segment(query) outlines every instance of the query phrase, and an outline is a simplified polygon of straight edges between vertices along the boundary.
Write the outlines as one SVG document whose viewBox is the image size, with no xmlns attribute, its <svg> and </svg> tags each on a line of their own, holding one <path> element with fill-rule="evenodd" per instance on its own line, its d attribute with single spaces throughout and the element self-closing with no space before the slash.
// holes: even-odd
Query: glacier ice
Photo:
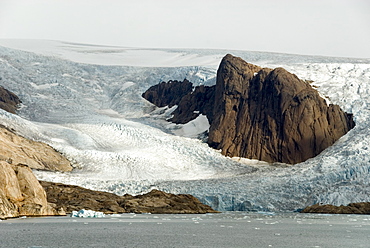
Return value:
<svg viewBox="0 0 370 248">
<path fill-rule="evenodd" d="M 215 50 L 157 50 L 155 54 L 148 48 L 126 54 L 123 47 L 121 60 L 116 57 L 109 62 L 111 54 L 101 46 L 99 51 L 81 46 L 54 42 L 52 47 L 49 42 L 46 50 L 39 49 L 29 52 L 0 47 L 0 84 L 18 95 L 23 102 L 18 116 L 0 110 L 0 124 L 13 128 L 23 136 L 48 143 L 71 160 L 76 168 L 70 173 L 34 171 L 38 179 L 78 185 L 92 189 L 108 191 L 120 194 L 142 194 L 155 188 L 175 193 L 190 193 L 218 210 L 282 211 L 299 209 L 315 203 L 346 204 L 350 202 L 369 201 L 370 139 L 368 124 L 370 115 L 370 60 L 275 54 L 255 52 L 233 51 L 234 55 L 239 56 L 249 62 L 272 68 L 280 66 L 306 80 L 311 80 L 320 93 L 333 103 L 338 104 L 346 111 L 354 114 L 356 127 L 317 157 L 293 166 L 282 164 L 271 164 L 245 159 L 225 157 L 194 137 L 208 129 L 206 118 L 200 116 L 192 122 L 185 125 L 177 125 L 166 122 L 174 109 L 157 108 L 142 98 L 141 93 L 151 86 L 162 81 L 187 79 L 197 85 L 214 85 L 218 62 L 227 51 Z M 139 55 L 145 55 L 147 60 L 138 66 Z M 121 56 L 118 52 L 113 56 Z"/>
</svg>

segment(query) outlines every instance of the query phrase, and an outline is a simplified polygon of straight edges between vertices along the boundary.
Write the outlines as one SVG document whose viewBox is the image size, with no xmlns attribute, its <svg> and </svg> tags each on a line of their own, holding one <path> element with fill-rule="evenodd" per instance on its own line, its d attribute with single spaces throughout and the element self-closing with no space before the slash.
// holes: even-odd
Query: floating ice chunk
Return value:
<svg viewBox="0 0 370 248">
<path fill-rule="evenodd" d="M 79 211 L 72 211 L 71 215 L 70 215 L 71 217 L 88 218 L 100 218 L 105 217 L 105 214 L 103 212 L 99 212 L 91 210 L 87 210 L 83 209 Z"/>
<path fill-rule="evenodd" d="M 120 214 L 111 214 L 110 217 L 122 217 L 122 215 Z"/>
<path fill-rule="evenodd" d="M 272 216 L 277 214 L 274 212 L 260 211 L 256 212 L 259 214 L 266 215 L 271 215 Z"/>
</svg>

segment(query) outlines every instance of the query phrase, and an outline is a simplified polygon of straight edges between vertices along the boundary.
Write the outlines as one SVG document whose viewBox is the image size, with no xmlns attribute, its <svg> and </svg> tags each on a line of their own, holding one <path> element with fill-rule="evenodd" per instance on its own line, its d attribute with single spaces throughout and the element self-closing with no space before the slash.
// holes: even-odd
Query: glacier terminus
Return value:
<svg viewBox="0 0 370 248">
<path fill-rule="evenodd" d="M 88 45 L 54 41 L 0 40 L 0 85 L 16 93 L 23 102 L 16 116 L 0 109 L 0 124 L 15 130 L 24 137 L 47 143 L 67 157 L 74 164 L 74 171 L 65 173 L 41 171 L 33 171 L 39 180 L 59 182 L 120 194 L 141 194 L 157 189 L 173 193 L 185 193 L 194 195 L 204 203 L 220 211 L 294 211 L 316 203 L 339 205 L 353 202 L 370 201 L 370 59 L 337 58 L 241 51 L 169 49 L 149 49 Z M 293 166 L 280 163 L 270 164 L 255 160 L 225 157 L 218 151 L 211 148 L 198 137 L 210 127 L 204 115 L 184 125 L 166 122 L 176 106 L 157 108 L 140 96 L 149 87 L 163 81 L 187 79 L 195 85 L 214 85 L 217 67 L 222 57 L 227 53 L 231 53 L 259 66 L 273 68 L 282 67 L 301 78 L 310 81 L 325 98 L 353 115 L 356 126 L 334 144 L 315 157 Z"/>
</svg>

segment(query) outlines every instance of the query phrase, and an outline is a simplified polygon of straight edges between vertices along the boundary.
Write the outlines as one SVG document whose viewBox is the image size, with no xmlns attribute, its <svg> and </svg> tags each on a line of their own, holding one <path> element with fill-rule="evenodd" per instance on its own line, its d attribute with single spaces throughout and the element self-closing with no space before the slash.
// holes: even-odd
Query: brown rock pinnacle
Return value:
<svg viewBox="0 0 370 248">
<path fill-rule="evenodd" d="M 299 163 L 317 155 L 349 131 L 355 125 L 350 114 L 345 113 L 336 105 L 327 105 L 324 99 L 320 97 L 318 92 L 306 82 L 282 68 L 268 69 L 249 64 L 240 58 L 227 54 L 223 59 L 218 69 L 215 96 L 214 119 L 210 128 L 208 142 L 210 146 L 222 150 L 223 155 L 243 157 L 271 162 L 282 162 L 292 164 Z"/>
</svg>

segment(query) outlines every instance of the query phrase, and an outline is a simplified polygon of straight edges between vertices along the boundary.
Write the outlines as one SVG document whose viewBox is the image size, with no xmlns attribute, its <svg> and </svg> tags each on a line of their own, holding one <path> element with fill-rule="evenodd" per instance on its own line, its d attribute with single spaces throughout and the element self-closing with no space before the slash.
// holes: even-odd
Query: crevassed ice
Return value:
<svg viewBox="0 0 370 248">
<path fill-rule="evenodd" d="M 141 97 L 141 93 L 151 86 L 162 81 L 188 79 L 196 85 L 209 85 L 215 82 L 216 67 L 201 67 L 196 62 L 186 67 L 153 67 L 105 66 L 97 64 L 81 64 L 54 57 L 49 57 L 0 47 L 0 84 L 18 95 L 23 102 L 19 117 L 0 110 L 0 124 L 16 129 L 23 136 L 48 143 L 68 157 L 76 168 L 72 173 L 35 172 L 38 178 L 43 180 L 80 185 L 88 188 L 120 193 L 140 194 L 156 188 L 174 193 L 191 193 L 218 210 L 255 210 L 266 211 L 295 210 L 314 203 L 346 204 L 350 202 L 369 201 L 370 158 L 369 112 L 370 60 L 361 60 L 234 51 L 234 55 L 239 56 L 252 63 L 273 68 L 281 66 L 307 80 L 313 80 L 320 93 L 345 110 L 354 114 L 356 127 L 317 157 L 295 166 L 279 165 L 272 166 L 245 159 L 229 159 L 193 137 L 209 129 L 204 115 L 185 125 L 176 125 L 165 122 L 173 109 L 157 109 Z M 196 50 L 183 51 L 187 60 L 201 61 L 203 56 L 219 56 L 220 51 Z"/>
</svg>

